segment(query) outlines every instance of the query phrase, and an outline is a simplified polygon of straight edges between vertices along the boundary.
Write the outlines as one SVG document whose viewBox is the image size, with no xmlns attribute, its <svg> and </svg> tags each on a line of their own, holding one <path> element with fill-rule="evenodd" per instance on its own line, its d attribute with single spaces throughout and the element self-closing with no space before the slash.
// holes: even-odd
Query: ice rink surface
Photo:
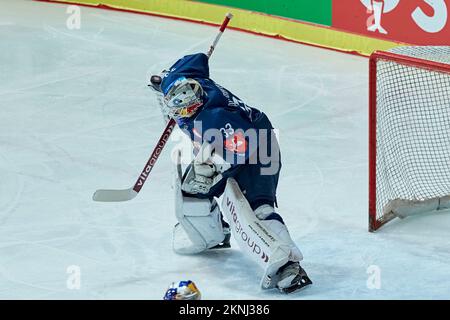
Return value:
<svg viewBox="0 0 450 320">
<path fill-rule="evenodd" d="M 229 30 L 224 35 L 210 62 L 211 77 L 249 104 L 266 112 L 280 132 L 283 166 L 278 190 L 279 210 L 305 257 L 303 265 L 314 283 L 309 289 L 286 296 L 274 291 L 263 291 L 258 287 L 262 271 L 240 251 L 233 240 L 233 249 L 193 256 L 178 256 L 172 250 L 172 228 L 175 222 L 171 184 L 173 167 L 169 154 L 176 142 L 168 144 L 141 193 L 132 201 L 121 203 L 95 203 L 90 198 L 97 188 L 127 188 L 133 185 L 164 127 L 152 92 L 146 87 L 149 75 L 159 72 L 184 54 L 206 51 L 217 30 L 213 27 L 141 15 L 81 7 L 81 29 L 69 30 L 66 25 L 67 5 L 20 1 L 0 0 L 0 299 L 161 299 L 171 281 L 190 279 L 195 281 L 205 299 L 450 299 L 450 213 L 432 214 L 392 222 L 375 234 L 367 232 L 368 139 L 367 135 L 368 59 Z M 71 266 L 80 267 L 80 289 L 69 289 Z M 371 272 L 380 271 L 380 283 L 371 281 Z"/>
</svg>

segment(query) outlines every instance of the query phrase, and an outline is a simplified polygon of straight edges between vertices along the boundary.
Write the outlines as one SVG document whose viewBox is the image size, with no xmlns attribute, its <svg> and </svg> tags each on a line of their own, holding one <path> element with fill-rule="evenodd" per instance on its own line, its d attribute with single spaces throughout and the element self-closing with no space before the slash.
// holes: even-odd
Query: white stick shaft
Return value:
<svg viewBox="0 0 450 320">
<path fill-rule="evenodd" d="M 227 13 L 227 14 L 219 30 L 219 32 L 214 40 L 212 45 L 211 45 L 209 50 L 207 54 L 208 58 L 211 56 L 215 48 L 227 26 L 230 21 L 233 17 L 234 16 L 230 13 Z"/>
</svg>

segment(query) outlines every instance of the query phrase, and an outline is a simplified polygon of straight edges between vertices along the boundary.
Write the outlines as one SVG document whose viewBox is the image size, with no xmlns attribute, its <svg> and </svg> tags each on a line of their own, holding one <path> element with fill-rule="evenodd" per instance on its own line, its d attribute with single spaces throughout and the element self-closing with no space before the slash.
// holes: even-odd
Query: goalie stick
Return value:
<svg viewBox="0 0 450 320">
<path fill-rule="evenodd" d="M 97 190 L 93 195 L 93 201 L 110 202 L 116 202 L 127 201 L 135 198 L 142 188 L 154 166 L 168 140 L 175 127 L 176 123 L 175 119 L 170 119 L 167 125 L 149 159 L 133 187 L 126 189 L 119 190 L 101 189 Z M 219 32 L 215 38 L 207 53 L 208 58 L 210 58 L 216 46 L 233 15 L 228 12 L 219 30 Z M 154 81 L 152 76 L 152 82 Z"/>
</svg>

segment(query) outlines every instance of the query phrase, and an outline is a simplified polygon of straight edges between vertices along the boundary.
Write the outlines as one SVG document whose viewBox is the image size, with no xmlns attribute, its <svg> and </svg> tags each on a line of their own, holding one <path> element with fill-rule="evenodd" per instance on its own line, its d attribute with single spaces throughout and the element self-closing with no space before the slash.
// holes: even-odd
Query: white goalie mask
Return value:
<svg viewBox="0 0 450 320">
<path fill-rule="evenodd" d="M 164 103 L 163 112 L 169 117 L 177 119 L 191 117 L 203 104 L 202 98 L 203 94 L 203 90 L 199 82 L 193 79 L 181 77 L 168 86 L 164 93 Z"/>
</svg>

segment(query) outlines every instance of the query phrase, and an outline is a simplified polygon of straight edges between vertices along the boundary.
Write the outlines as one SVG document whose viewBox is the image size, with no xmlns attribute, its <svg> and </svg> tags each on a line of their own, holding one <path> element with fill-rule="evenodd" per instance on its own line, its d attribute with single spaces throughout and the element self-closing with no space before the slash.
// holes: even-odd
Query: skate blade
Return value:
<svg viewBox="0 0 450 320">
<path fill-rule="evenodd" d="M 295 292 L 297 292 L 305 288 L 310 285 L 312 285 L 312 282 L 309 277 L 305 276 L 303 276 L 299 278 L 301 279 L 295 279 L 292 281 L 293 285 L 287 288 L 279 288 L 279 289 L 282 293 L 289 294 Z"/>
<path fill-rule="evenodd" d="M 224 244 L 219 244 L 215 246 L 208 249 L 209 250 L 220 250 L 224 249 L 231 248 L 231 245 L 228 243 L 222 243 Z"/>
<path fill-rule="evenodd" d="M 231 248 L 230 239 L 231 235 L 230 233 L 226 235 L 225 238 L 222 243 L 220 243 L 215 246 L 210 248 L 209 250 L 217 250 Z"/>
</svg>

